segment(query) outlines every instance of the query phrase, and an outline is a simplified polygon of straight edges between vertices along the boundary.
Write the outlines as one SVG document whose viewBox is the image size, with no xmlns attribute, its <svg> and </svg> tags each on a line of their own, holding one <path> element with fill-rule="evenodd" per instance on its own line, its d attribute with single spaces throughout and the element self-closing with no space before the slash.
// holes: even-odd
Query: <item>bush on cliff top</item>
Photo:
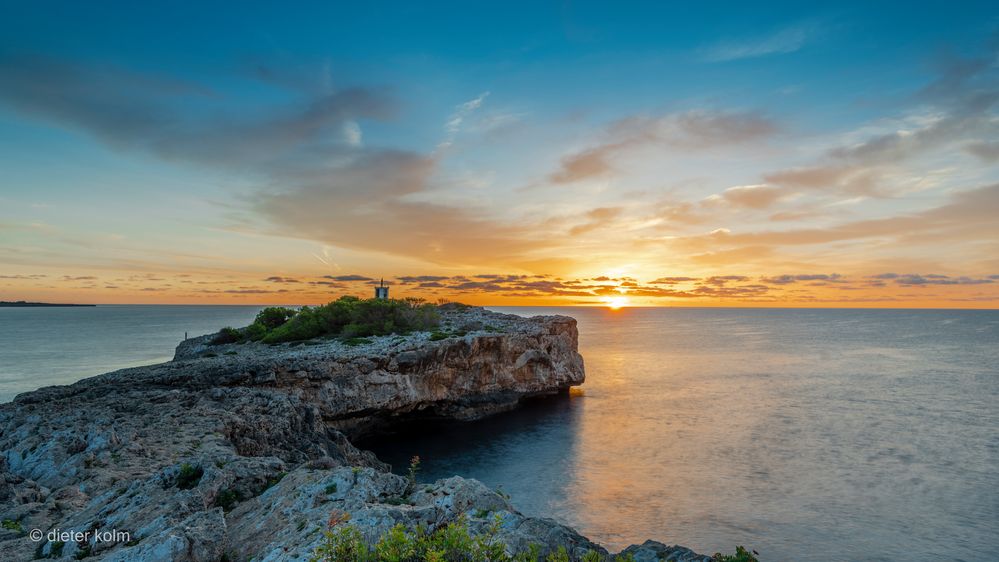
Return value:
<svg viewBox="0 0 999 562">
<path fill-rule="evenodd" d="M 345 296 L 325 305 L 314 307 L 303 307 L 298 310 L 279 307 L 270 307 L 263 310 L 257 315 L 253 324 L 241 330 L 225 328 L 212 340 L 212 344 L 235 343 L 242 341 L 260 341 L 271 344 L 299 341 L 322 337 L 341 337 L 350 341 L 365 337 L 434 329 L 440 323 L 440 317 L 437 305 L 426 303 L 421 299 L 362 299 L 351 296 Z"/>
<path fill-rule="evenodd" d="M 267 330 L 271 330 L 280 326 L 296 315 L 297 311 L 294 309 L 283 307 L 267 307 L 260 311 L 255 318 L 254 325 L 259 325 Z"/>
<path fill-rule="evenodd" d="M 211 341 L 211 344 L 216 345 L 223 344 L 236 343 L 244 339 L 244 335 L 241 331 L 231 327 L 224 327 L 219 331 Z"/>
</svg>

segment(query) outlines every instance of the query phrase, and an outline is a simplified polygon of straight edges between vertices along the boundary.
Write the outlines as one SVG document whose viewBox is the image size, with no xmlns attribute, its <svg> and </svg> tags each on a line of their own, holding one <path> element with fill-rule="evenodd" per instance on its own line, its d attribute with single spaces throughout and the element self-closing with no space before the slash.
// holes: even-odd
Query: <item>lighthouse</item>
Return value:
<svg viewBox="0 0 999 562">
<path fill-rule="evenodd" d="M 382 278 L 379 285 L 375 287 L 375 299 L 389 299 L 388 295 L 389 289 L 384 283 L 384 279 Z"/>
</svg>

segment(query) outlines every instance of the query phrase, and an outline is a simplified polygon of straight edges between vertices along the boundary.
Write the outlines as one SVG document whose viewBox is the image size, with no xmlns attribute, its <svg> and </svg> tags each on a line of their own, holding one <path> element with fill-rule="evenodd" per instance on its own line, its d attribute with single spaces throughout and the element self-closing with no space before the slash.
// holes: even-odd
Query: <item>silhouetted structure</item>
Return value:
<svg viewBox="0 0 999 562">
<path fill-rule="evenodd" d="M 388 299 L 389 289 L 384 283 L 384 279 L 382 278 L 379 286 L 375 287 L 375 299 Z"/>
</svg>

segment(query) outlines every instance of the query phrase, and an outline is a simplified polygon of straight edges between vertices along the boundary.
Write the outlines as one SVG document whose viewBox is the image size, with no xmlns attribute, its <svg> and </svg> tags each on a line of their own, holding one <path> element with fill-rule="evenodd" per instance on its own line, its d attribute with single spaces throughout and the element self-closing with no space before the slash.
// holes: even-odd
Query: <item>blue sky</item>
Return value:
<svg viewBox="0 0 999 562">
<path fill-rule="evenodd" d="M 169 4 L 12 2 L 0 31 L 0 136 L 0 264 L 11 273 L 0 291 L 33 297 L 51 294 L 129 302 L 139 298 L 196 302 L 219 295 L 184 292 L 175 275 L 201 275 L 207 281 L 239 279 L 251 299 L 288 299 L 260 281 L 275 274 L 303 277 L 337 274 L 466 276 L 487 271 L 581 280 L 607 275 L 647 282 L 669 275 L 699 279 L 642 302 L 687 302 L 710 276 L 744 275 L 747 287 L 777 275 L 850 275 L 868 302 L 940 302 L 952 298 L 991 302 L 990 275 L 998 274 L 996 231 L 948 209 L 994 205 L 996 131 L 995 93 L 998 11 L 987 3 L 717 3 L 701 5 L 654 3 L 332 3 Z M 746 303 L 853 301 L 818 284 L 797 294 L 775 286 L 723 295 Z M 887 272 L 978 280 L 900 297 L 868 279 Z M 493 288 L 487 298 L 585 298 L 580 294 Z M 95 278 L 87 286 L 31 281 L 29 276 Z M 150 284 L 124 281 L 138 273 L 169 279 L 140 295 Z M 913 228 L 941 217 L 939 226 Z"/>
</svg>

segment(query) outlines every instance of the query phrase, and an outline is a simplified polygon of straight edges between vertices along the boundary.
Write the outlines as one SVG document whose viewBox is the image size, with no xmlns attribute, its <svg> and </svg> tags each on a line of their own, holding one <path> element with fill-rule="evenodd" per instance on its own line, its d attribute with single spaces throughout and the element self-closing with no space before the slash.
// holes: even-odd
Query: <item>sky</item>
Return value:
<svg viewBox="0 0 999 562">
<path fill-rule="evenodd" d="M 998 308 L 999 283 L 999 10 L 985 2 L 686 3 L 524 2 L 197 3 L 4 2 L 0 31 L 0 300 L 96 303 L 316 304 L 347 294 L 368 295 L 383 277 L 393 295 L 499 305 L 564 305 Z"/>
</svg>

